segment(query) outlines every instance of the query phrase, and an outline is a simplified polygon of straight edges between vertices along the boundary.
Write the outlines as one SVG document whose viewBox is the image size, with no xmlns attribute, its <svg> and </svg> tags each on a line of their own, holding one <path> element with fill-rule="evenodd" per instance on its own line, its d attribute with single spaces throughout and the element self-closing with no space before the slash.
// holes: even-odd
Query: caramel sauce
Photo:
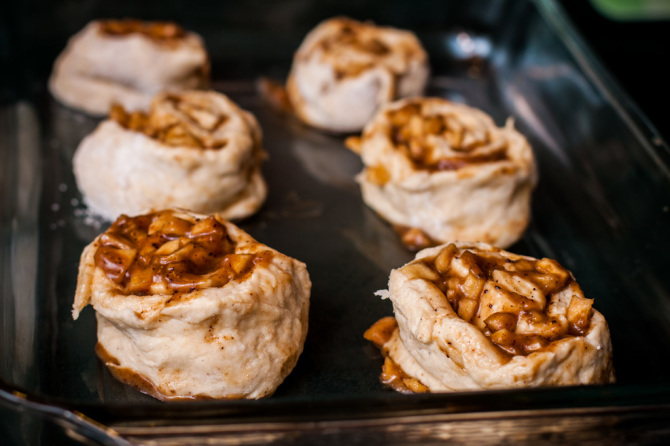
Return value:
<svg viewBox="0 0 670 446">
<path fill-rule="evenodd" d="M 379 320 L 364 332 L 364 338 L 369 341 L 374 343 L 378 348 L 382 348 L 390 339 L 394 331 L 397 329 L 398 325 L 394 317 L 389 316 Z"/>
<path fill-rule="evenodd" d="M 549 259 L 533 260 L 522 258 L 516 260 L 492 253 L 466 249 L 460 253 L 454 244 L 449 244 L 433 258 L 425 258 L 411 263 L 407 271 L 431 281 L 440 289 L 455 312 L 463 319 L 477 326 L 501 350 L 511 355 L 525 355 L 545 349 L 553 342 L 571 336 L 582 336 L 587 333 L 592 314 L 592 300 L 584 298 L 581 290 L 568 271 L 555 261 Z M 548 303 L 553 295 L 568 290 L 572 295 L 563 321 L 557 316 L 552 317 L 548 312 Z"/>
<path fill-rule="evenodd" d="M 400 238 L 402 243 L 412 252 L 416 252 L 422 249 L 440 244 L 439 242 L 430 237 L 430 236 L 420 229 L 401 225 L 393 225 L 393 229 Z"/>
<path fill-rule="evenodd" d="M 376 59 L 383 57 L 391 53 L 391 48 L 380 39 L 363 30 L 371 26 L 352 21 L 347 21 L 337 32 L 330 35 L 321 41 L 319 45 L 324 52 L 336 54 L 342 52 L 354 51 L 362 55 L 367 56 L 359 60 L 353 61 L 348 58 L 342 57 L 335 58 L 335 63 L 334 70 L 336 79 L 340 80 L 347 77 L 355 77 L 367 70 L 374 67 Z"/>
<path fill-rule="evenodd" d="M 502 145 L 484 153 L 477 153 L 477 149 L 492 144 L 488 132 L 467 139 L 469 129 L 462 124 L 455 115 L 424 115 L 422 104 L 418 102 L 411 102 L 398 109 L 388 111 L 387 116 L 390 123 L 389 138 L 392 144 L 399 150 L 403 151 L 418 169 L 433 171 L 442 171 L 457 170 L 469 165 L 500 161 L 507 159 L 506 146 Z M 433 154 L 434 150 L 431 144 L 431 138 L 438 138 L 446 140 L 452 150 L 460 154 L 448 157 L 441 156 L 436 158 Z"/>
<path fill-rule="evenodd" d="M 207 109 L 205 105 L 187 101 L 175 96 L 168 96 L 165 100 L 171 103 L 174 108 L 180 111 L 184 115 L 178 116 L 163 111 L 159 112 L 153 105 L 149 113 L 138 111 L 127 112 L 121 105 L 113 104 L 110 109 L 109 118 L 125 128 L 134 131 L 142 133 L 151 138 L 173 147 L 189 147 L 205 149 L 221 149 L 227 145 L 227 140 L 215 138 L 207 134 L 220 128 L 228 120 L 227 116 L 216 114 Z M 193 127 L 200 130 L 197 134 L 192 131 Z"/>
<path fill-rule="evenodd" d="M 94 257 L 96 266 L 102 270 L 109 279 L 117 285 L 123 294 L 146 295 L 160 293 L 186 293 L 210 287 L 220 287 L 233 280 L 242 281 L 249 277 L 257 265 L 268 265 L 272 258 L 272 251 L 267 251 L 251 254 L 235 253 L 235 245 L 229 236 L 225 226 L 212 216 L 199 220 L 194 223 L 175 216 L 170 210 L 134 217 L 120 216 L 99 239 Z"/>
<path fill-rule="evenodd" d="M 397 320 L 393 317 L 386 317 L 379 320 L 370 327 L 364 334 L 364 338 L 373 343 L 376 347 L 380 349 L 385 358 L 381 373 L 380 380 L 384 385 L 396 391 L 403 393 L 418 393 L 429 392 L 428 388 L 418 380 L 405 373 L 400 366 L 391 359 L 388 355 L 388 351 L 384 346 L 391 338 L 393 334 L 398 328 Z"/>
<path fill-rule="evenodd" d="M 123 20 L 105 20 L 100 22 L 100 31 L 105 34 L 116 36 L 122 36 L 135 33 L 142 34 L 150 38 L 160 42 L 170 43 L 183 38 L 186 34 L 183 28 L 176 24 L 171 22 L 145 22 L 135 19 L 125 19 Z"/>
<path fill-rule="evenodd" d="M 258 91 L 262 97 L 272 106 L 277 110 L 284 113 L 293 113 L 293 107 L 285 87 L 281 84 L 267 77 L 260 77 L 256 84 Z"/>
</svg>

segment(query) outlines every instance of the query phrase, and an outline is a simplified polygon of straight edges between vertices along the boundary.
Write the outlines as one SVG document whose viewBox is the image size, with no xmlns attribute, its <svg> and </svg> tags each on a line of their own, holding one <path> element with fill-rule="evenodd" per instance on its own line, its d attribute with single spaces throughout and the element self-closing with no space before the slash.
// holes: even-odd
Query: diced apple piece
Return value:
<svg viewBox="0 0 670 446">
<path fill-rule="evenodd" d="M 523 272 L 518 275 L 521 276 L 528 280 L 534 282 L 538 289 L 542 290 L 545 295 L 551 295 L 561 290 L 565 285 L 566 281 L 559 276 L 555 275 L 535 272 Z"/>
<path fill-rule="evenodd" d="M 536 271 L 535 269 L 536 261 L 522 258 L 513 260 L 506 258 L 504 262 L 501 263 L 505 270 L 512 272 L 532 272 Z"/>
<path fill-rule="evenodd" d="M 202 128 L 208 131 L 211 131 L 219 125 L 224 120 L 223 117 L 219 116 L 204 109 L 187 103 L 181 102 L 179 108 L 185 113 Z"/>
<path fill-rule="evenodd" d="M 523 338 L 523 348 L 527 354 L 529 353 L 541 350 L 549 344 L 549 341 L 545 338 L 541 336 L 535 335 L 530 335 Z"/>
<path fill-rule="evenodd" d="M 478 260 L 476 255 L 470 251 L 468 249 L 462 253 L 460 257 L 461 261 L 471 274 L 484 278 L 485 276 L 478 264 Z"/>
<path fill-rule="evenodd" d="M 430 237 L 421 230 L 417 228 L 401 229 L 401 227 L 397 227 L 397 231 L 401 234 L 401 240 L 403 244 L 413 251 L 417 251 L 421 249 L 425 248 L 434 244 Z"/>
<path fill-rule="evenodd" d="M 130 270 L 128 283 L 126 285 L 126 291 L 132 294 L 145 294 L 150 291 L 153 280 L 154 273 L 151 267 L 144 268 L 137 265 Z"/>
<path fill-rule="evenodd" d="M 163 245 L 160 249 L 156 251 L 155 255 L 158 256 L 157 260 L 159 264 L 164 265 L 179 262 L 186 262 L 192 254 L 195 248 L 194 244 L 190 243 L 184 244 L 183 239 L 177 239 Z M 162 253 L 164 247 L 174 242 L 179 242 L 175 245 L 179 248 L 173 251 L 167 248 L 165 254 Z"/>
<path fill-rule="evenodd" d="M 212 283 L 212 279 L 208 276 L 204 276 L 188 273 L 184 268 L 174 268 L 167 272 L 164 277 L 167 282 L 169 287 L 178 292 L 189 292 L 198 289 L 208 288 Z"/>
<path fill-rule="evenodd" d="M 147 116 L 140 111 L 133 111 L 128 117 L 125 126 L 129 129 L 135 131 L 142 131 L 146 127 L 147 123 Z"/>
<path fill-rule="evenodd" d="M 175 239 L 165 243 L 157 249 L 154 253 L 154 255 L 168 255 L 173 253 L 180 249 L 186 242 L 185 240 L 181 239 Z"/>
<path fill-rule="evenodd" d="M 464 149 L 463 144 L 464 135 L 464 130 L 461 124 L 455 119 L 450 119 L 447 124 L 446 130 L 443 135 L 448 144 L 451 149 L 458 151 Z"/>
<path fill-rule="evenodd" d="M 485 278 L 481 276 L 478 277 L 471 272 L 465 279 L 460 286 L 462 291 L 463 295 L 475 300 L 479 300 L 480 295 L 486 282 Z"/>
<path fill-rule="evenodd" d="M 467 298 L 463 298 L 458 301 L 458 314 L 460 318 L 466 321 L 470 322 L 475 315 L 477 311 L 480 303 L 476 300 Z"/>
<path fill-rule="evenodd" d="M 225 256 L 223 264 L 225 268 L 229 268 L 233 270 L 237 275 L 241 275 L 245 273 L 250 270 L 253 265 L 252 261 L 254 256 L 251 254 L 229 254 Z"/>
<path fill-rule="evenodd" d="M 456 246 L 452 242 L 446 246 L 446 247 L 442 249 L 436 257 L 434 261 L 435 267 L 440 274 L 445 274 L 450 270 L 451 262 L 457 250 Z"/>
<path fill-rule="evenodd" d="M 569 324 L 570 331 L 576 334 L 583 335 L 586 333 L 590 324 L 592 305 L 594 300 L 585 298 L 574 293 L 567 309 L 567 317 Z"/>
<path fill-rule="evenodd" d="M 171 214 L 163 212 L 164 213 L 158 213 L 155 218 L 151 222 L 148 228 L 148 234 L 151 235 L 160 231 L 168 222 L 172 218 Z"/>
<path fill-rule="evenodd" d="M 518 274 L 513 273 L 501 270 L 494 270 L 491 275 L 492 279 L 496 284 L 513 293 L 519 296 L 519 303 L 523 309 L 529 309 L 533 307 L 540 310 L 544 309 L 546 305 L 546 296 L 535 283 Z"/>
<path fill-rule="evenodd" d="M 202 148 L 202 145 L 199 140 L 194 137 L 188 130 L 188 129 L 181 124 L 177 124 L 167 129 L 160 139 L 165 143 L 172 146 L 176 146 L 195 147 Z"/>
<path fill-rule="evenodd" d="M 117 249 L 112 247 L 102 246 L 95 252 L 95 262 L 105 273 L 108 278 L 114 282 L 119 284 L 124 281 L 126 273 L 135 260 L 137 250 L 133 249 Z"/>
<path fill-rule="evenodd" d="M 118 233 L 114 232 L 106 232 L 101 235 L 100 239 L 100 243 L 105 246 L 112 246 L 116 248 L 123 249 L 134 249 L 135 247 L 133 243 L 128 239 L 124 236 Z"/>
<path fill-rule="evenodd" d="M 392 124 L 393 125 L 398 127 L 403 126 L 408 123 L 411 117 L 421 113 L 421 104 L 408 104 L 398 109 L 388 112 L 388 117 Z"/>
<path fill-rule="evenodd" d="M 387 169 L 383 165 L 379 164 L 379 165 L 367 167 L 366 170 L 366 177 L 370 182 L 379 186 L 383 186 L 390 181 L 391 177 Z"/>
<path fill-rule="evenodd" d="M 193 225 L 192 223 L 186 220 L 176 217 L 172 217 L 166 221 L 164 225 L 161 229 L 161 232 L 166 235 L 172 237 L 185 237 L 190 231 Z"/>
<path fill-rule="evenodd" d="M 109 112 L 108 119 L 112 120 L 116 122 L 123 127 L 127 127 L 128 115 L 125 110 L 123 106 L 117 103 L 113 103 L 110 108 Z"/>
<path fill-rule="evenodd" d="M 541 286 L 545 294 L 549 295 L 562 289 L 570 278 L 570 273 L 557 262 L 551 259 L 544 258 L 536 262 L 536 269 L 539 273 L 532 274 L 531 279 Z"/>
<path fill-rule="evenodd" d="M 552 317 L 545 317 L 541 312 L 523 311 L 519 316 L 516 328 L 516 334 L 537 335 L 549 339 L 557 339 L 565 335 L 567 331 L 567 324 L 564 318 Z"/>
<path fill-rule="evenodd" d="M 502 312 L 498 312 L 491 315 L 484 320 L 484 322 L 489 329 L 493 332 L 505 329 L 509 331 L 514 331 L 517 321 L 517 315 L 512 313 Z"/>
<path fill-rule="evenodd" d="M 410 156 L 413 160 L 418 162 L 422 161 L 425 155 L 425 150 L 424 146 L 420 140 L 416 138 L 409 139 L 409 148 Z"/>
<path fill-rule="evenodd" d="M 502 349 L 511 354 L 516 354 L 520 353 L 521 349 L 521 345 L 518 344 L 517 337 L 514 333 L 507 329 L 503 329 L 492 333 L 491 338 L 492 342 L 493 342 L 502 348 Z"/>
<path fill-rule="evenodd" d="M 393 332 L 398 325 L 396 319 L 391 316 L 380 319 L 364 332 L 364 338 L 374 343 L 379 349 L 390 339 Z"/>
<path fill-rule="evenodd" d="M 563 280 L 567 280 L 570 275 L 568 271 L 560 265 L 557 261 L 550 259 L 546 258 L 542 258 L 536 262 L 536 270 L 542 273 L 555 275 L 559 277 Z"/>
<path fill-rule="evenodd" d="M 431 134 L 435 135 L 440 134 L 445 131 L 445 125 L 444 118 L 440 115 L 435 115 L 431 116 L 424 117 L 423 127 L 424 131 L 423 133 L 427 135 Z"/>
<path fill-rule="evenodd" d="M 429 389 L 415 378 L 404 378 L 403 382 L 407 388 L 411 391 L 415 393 L 425 393 L 429 391 Z"/>
<path fill-rule="evenodd" d="M 420 278 L 431 281 L 435 281 L 439 279 L 439 275 L 435 271 L 422 261 L 416 261 L 411 263 L 403 268 L 403 272 L 408 278 L 412 279 L 416 278 Z"/>
<path fill-rule="evenodd" d="M 222 233 L 227 233 L 225 226 L 218 221 L 215 217 L 211 216 L 206 218 L 205 218 L 198 221 L 192 226 L 188 234 L 191 237 L 197 237 L 207 235 Z"/>
</svg>

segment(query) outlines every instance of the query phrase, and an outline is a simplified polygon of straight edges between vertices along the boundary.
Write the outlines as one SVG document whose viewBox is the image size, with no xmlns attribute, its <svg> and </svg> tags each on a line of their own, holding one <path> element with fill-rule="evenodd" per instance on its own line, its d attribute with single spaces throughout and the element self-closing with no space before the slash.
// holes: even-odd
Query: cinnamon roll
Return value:
<svg viewBox="0 0 670 446">
<path fill-rule="evenodd" d="M 241 109 L 225 95 L 212 91 L 189 91 L 177 93 L 161 93 L 154 98 L 148 113 L 138 111 L 128 112 L 120 106 L 113 107 L 108 119 L 102 122 L 95 131 L 84 139 L 76 150 L 73 160 L 75 179 L 90 210 L 110 220 L 123 213 L 134 215 L 155 209 L 178 207 L 202 213 L 218 213 L 225 219 L 243 218 L 257 211 L 266 198 L 267 190 L 261 171 L 261 162 L 264 156 L 261 146 L 261 130 L 254 116 Z"/>
<path fill-rule="evenodd" d="M 388 27 L 380 27 L 368 22 L 363 23 L 347 18 L 340 17 L 324 21 L 308 34 L 295 54 L 286 89 L 289 100 L 297 116 L 308 125 L 333 132 L 348 132 L 359 131 L 372 117 L 379 107 L 396 99 L 422 94 L 427 82 L 429 72 L 427 55 L 417 37 L 411 32 Z"/>
<path fill-rule="evenodd" d="M 395 317 L 381 320 L 368 330 L 365 336 L 381 348 L 386 357 L 382 380 L 397 390 L 415 392 L 437 392 L 534 386 L 602 384 L 615 382 L 608 325 L 603 315 L 593 308 L 593 300 L 586 298 L 571 273 L 554 260 L 521 256 L 481 243 L 454 242 L 420 251 L 414 260 L 390 273 L 389 289 L 378 293 L 392 300 Z"/>
<path fill-rule="evenodd" d="M 132 217 L 121 215 L 109 228 L 84 249 L 81 259 L 72 316 L 77 319 L 82 309 L 90 303 L 94 308 L 98 323 L 96 352 L 117 379 L 161 400 L 227 398 L 259 398 L 271 395 L 294 367 L 303 348 L 308 326 L 308 312 L 311 283 L 304 264 L 258 242 L 236 226 L 216 215 L 203 215 L 173 210 L 164 211 Z"/>
<path fill-rule="evenodd" d="M 92 21 L 82 30 L 71 38 L 63 52 L 56 59 L 49 82 L 49 88 L 53 96 L 62 103 L 94 115 L 105 115 L 113 103 L 119 103 L 129 110 L 146 109 L 156 93 L 165 90 L 178 90 L 207 88 L 209 84 L 209 58 L 201 38 L 196 34 L 185 30 L 176 24 L 168 22 L 144 22 L 132 19 Z"/>
<path fill-rule="evenodd" d="M 395 102 L 384 107 L 365 128 L 361 138 L 349 138 L 346 143 L 361 156 L 365 168 L 357 177 L 364 201 L 382 217 L 394 225 L 409 247 L 422 248 L 452 240 L 483 242 L 505 248 L 518 240 L 529 222 L 531 193 L 536 183 L 537 174 L 533 153 L 526 139 L 509 124 L 499 129 L 488 115 L 478 109 L 439 98 L 413 98 Z"/>
</svg>

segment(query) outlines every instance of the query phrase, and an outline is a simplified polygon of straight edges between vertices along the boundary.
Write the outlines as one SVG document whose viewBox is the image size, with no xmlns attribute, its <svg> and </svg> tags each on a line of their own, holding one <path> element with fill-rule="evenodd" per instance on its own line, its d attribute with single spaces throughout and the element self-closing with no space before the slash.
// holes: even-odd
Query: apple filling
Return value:
<svg viewBox="0 0 670 446">
<path fill-rule="evenodd" d="M 249 277 L 257 265 L 268 265 L 272 258 L 272 252 L 267 250 L 256 253 L 238 253 L 234 242 L 230 237 L 225 226 L 212 216 L 191 222 L 175 215 L 170 210 L 134 217 L 120 216 L 100 238 L 95 255 L 95 263 L 111 281 L 118 285 L 121 292 L 128 295 L 167 294 L 183 293 L 211 287 L 220 287 L 233 280 L 242 281 Z"/>
<path fill-rule="evenodd" d="M 111 35 L 120 36 L 136 33 L 142 34 L 158 41 L 169 41 L 179 39 L 184 37 L 186 33 L 179 25 L 171 22 L 145 22 L 134 19 L 126 19 L 124 20 L 109 20 L 101 21 L 100 26 L 100 31 L 105 34 Z"/>
<path fill-rule="evenodd" d="M 332 61 L 336 79 L 340 80 L 347 77 L 355 77 L 367 70 L 375 66 L 375 59 L 389 54 L 391 50 L 384 42 L 370 33 L 363 33 L 363 25 L 351 22 L 346 22 L 337 32 L 329 36 L 320 42 L 321 47 L 325 53 L 334 55 L 341 54 L 349 54 L 349 57 L 334 57 Z"/>
<path fill-rule="evenodd" d="M 427 279 L 435 284 L 460 318 L 475 325 L 499 348 L 511 355 L 526 355 L 543 349 L 553 342 L 569 336 L 583 336 L 588 331 L 591 319 L 593 300 L 585 298 L 580 288 L 569 272 L 556 261 L 545 258 L 538 260 L 520 257 L 508 258 L 496 252 L 487 252 L 470 249 L 459 251 L 454 244 L 449 244 L 434 257 L 418 260 L 403 268 L 407 275 Z M 567 291 L 572 295 L 567 308 L 559 308 L 552 300 L 553 295 Z"/>
<path fill-rule="evenodd" d="M 205 101 L 194 98 L 188 98 L 173 96 L 168 96 L 164 99 L 170 107 L 156 107 L 153 102 L 149 112 L 136 111 L 128 112 L 120 105 L 116 104 L 111 106 L 109 118 L 128 130 L 140 132 L 169 146 L 190 147 L 205 149 L 219 149 L 225 147 L 227 143 L 227 139 L 215 136 L 213 133 L 220 129 L 228 119 L 226 115 L 213 112 Z"/>
<path fill-rule="evenodd" d="M 385 344 L 390 340 L 393 333 L 399 327 L 394 317 L 386 317 L 381 319 L 371 326 L 364 334 L 364 338 L 371 342 L 383 352 L 384 358 L 380 380 L 383 384 L 400 393 L 424 393 L 430 390 L 418 380 L 405 373 L 399 365 L 391 359 L 384 347 Z"/>
<path fill-rule="evenodd" d="M 443 114 L 428 114 L 420 101 L 410 102 L 401 108 L 386 111 L 389 124 L 388 137 L 397 150 L 403 151 L 417 168 L 434 171 L 456 170 L 470 164 L 478 164 L 505 160 L 507 156 L 507 144 L 502 140 L 495 140 L 488 129 L 475 120 L 465 116 L 459 116 L 453 113 Z"/>
</svg>

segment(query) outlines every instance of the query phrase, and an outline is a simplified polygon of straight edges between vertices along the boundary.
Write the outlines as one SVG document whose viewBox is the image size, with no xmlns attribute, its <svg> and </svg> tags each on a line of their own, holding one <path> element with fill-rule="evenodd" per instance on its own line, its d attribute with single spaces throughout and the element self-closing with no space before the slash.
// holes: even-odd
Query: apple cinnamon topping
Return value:
<svg viewBox="0 0 670 446">
<path fill-rule="evenodd" d="M 212 287 L 220 287 L 233 280 L 242 281 L 249 277 L 256 266 L 268 264 L 272 258 L 272 252 L 267 250 L 256 253 L 236 253 L 235 246 L 224 225 L 213 216 L 191 222 L 175 215 L 169 210 L 134 217 L 121 215 L 99 239 L 94 261 L 111 281 L 118 285 L 122 293 L 127 295 L 168 294 L 182 293 Z"/>
<path fill-rule="evenodd" d="M 389 39 L 387 36 L 390 31 L 368 23 L 362 23 L 349 19 L 341 18 L 326 37 L 319 41 L 313 50 L 321 50 L 323 60 L 332 65 L 336 79 L 341 80 L 348 77 L 357 77 L 362 73 L 381 64 L 391 71 L 395 75 L 401 74 L 404 70 L 403 63 L 398 63 L 399 60 L 405 61 L 426 58 L 418 44 L 399 39 Z M 389 57 L 398 58 L 394 63 L 385 62 Z M 308 58 L 308 52 L 302 56 Z"/>
<path fill-rule="evenodd" d="M 568 270 L 564 269 L 558 262 L 545 258 L 538 260 L 521 257 L 506 257 L 500 252 L 490 252 L 473 249 L 458 250 L 454 244 L 449 244 L 434 257 L 415 261 L 402 269 L 412 277 L 421 277 L 434 283 L 460 318 L 475 325 L 499 348 L 512 355 L 525 355 L 546 348 L 553 342 L 569 336 L 582 336 L 587 333 L 591 320 L 593 300 L 586 298 Z M 565 292 L 570 293 L 571 298 L 567 307 L 552 296 Z"/>
<path fill-rule="evenodd" d="M 100 22 L 100 31 L 105 34 L 116 36 L 121 36 L 136 33 L 142 34 L 157 41 L 166 43 L 175 41 L 184 37 L 186 34 L 183 28 L 172 22 L 145 22 L 135 19 L 125 19 L 121 20 L 105 20 Z"/>
<path fill-rule="evenodd" d="M 374 323 L 364 334 L 364 338 L 371 342 L 380 349 L 385 359 L 382 369 L 382 373 L 379 380 L 385 385 L 396 391 L 403 393 L 421 393 L 428 392 L 428 388 L 418 380 L 405 373 L 399 365 L 389 357 L 387 349 L 384 346 L 391 338 L 394 331 L 398 329 L 398 325 L 395 317 L 385 317 Z"/>
<path fill-rule="evenodd" d="M 120 105 L 115 104 L 111 107 L 109 117 L 123 127 L 133 131 L 140 132 L 169 146 L 190 147 L 205 149 L 220 149 L 226 146 L 228 141 L 224 138 L 216 137 L 213 133 L 226 123 L 228 117 L 222 114 L 214 112 L 204 103 L 197 102 L 193 99 L 187 100 L 174 96 L 168 96 L 166 100 L 170 107 L 157 107 L 153 103 L 149 112 L 136 111 L 128 112 Z"/>
<path fill-rule="evenodd" d="M 393 229 L 400 238 L 401 242 L 411 251 L 415 252 L 428 247 L 439 245 L 441 243 L 431 237 L 420 229 L 401 225 L 393 225 Z"/>
<path fill-rule="evenodd" d="M 347 20 L 336 33 L 332 34 L 322 41 L 320 43 L 324 53 L 331 55 L 336 79 L 340 80 L 346 77 L 355 77 L 374 66 L 377 58 L 384 56 L 390 53 L 391 49 L 377 37 L 364 32 L 361 25 Z"/>
<path fill-rule="evenodd" d="M 389 126 L 389 139 L 398 150 L 403 150 L 417 168 L 434 171 L 456 170 L 468 165 L 499 161 L 507 159 L 507 144 L 502 140 L 494 138 L 488 128 L 474 119 L 459 116 L 454 113 L 432 114 L 426 110 L 421 102 L 415 101 L 407 104 L 400 108 L 387 111 Z"/>
</svg>

